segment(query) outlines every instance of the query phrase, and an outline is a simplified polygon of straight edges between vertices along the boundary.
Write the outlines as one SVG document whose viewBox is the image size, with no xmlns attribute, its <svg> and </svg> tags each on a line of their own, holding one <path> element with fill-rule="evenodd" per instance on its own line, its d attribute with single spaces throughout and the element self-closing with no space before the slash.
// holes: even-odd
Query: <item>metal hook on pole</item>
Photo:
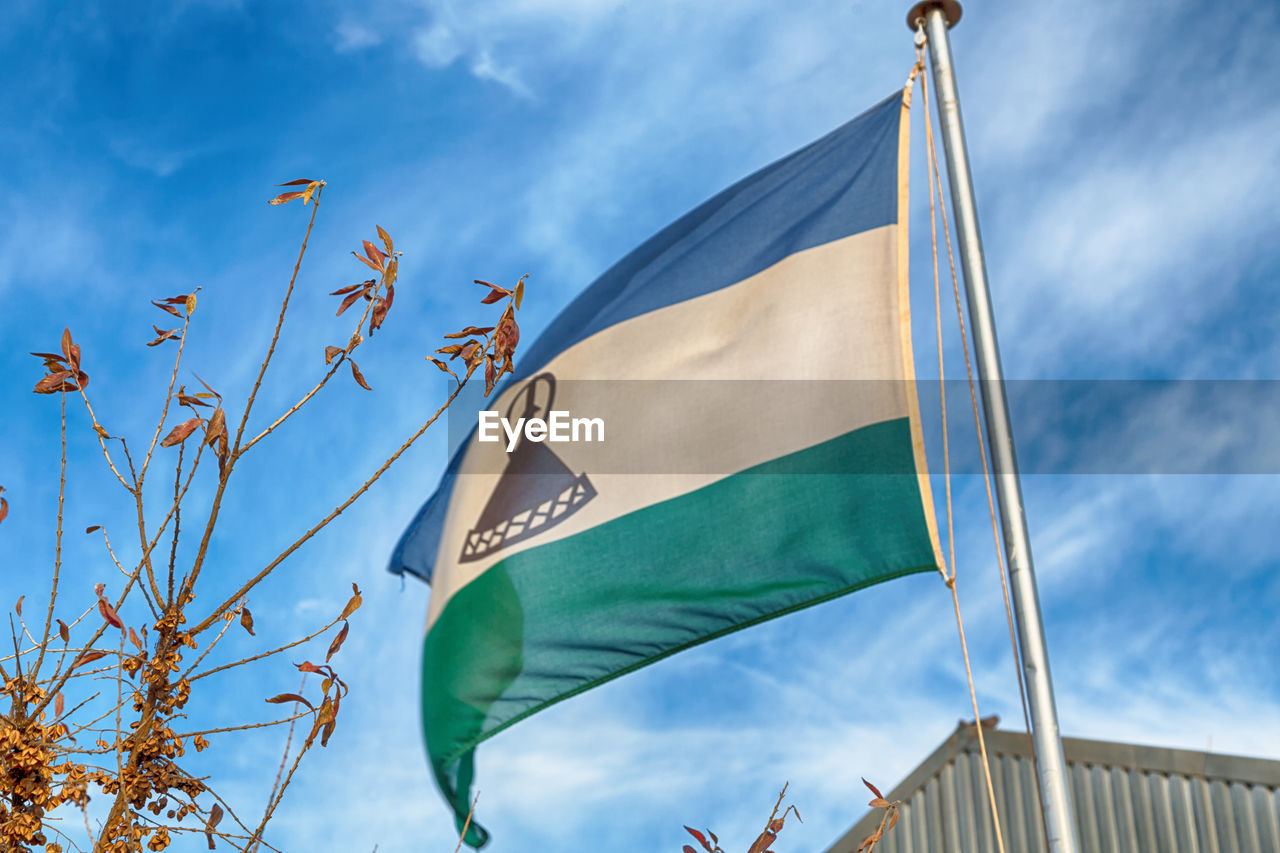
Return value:
<svg viewBox="0 0 1280 853">
<path fill-rule="evenodd" d="M 946 159 L 952 206 L 956 225 L 987 434 L 994 472 L 1003 538 L 1008 565 L 1040 784 L 1041 803 L 1050 853 L 1075 853 L 1079 850 L 1068 790 L 1068 775 L 1061 742 L 1035 576 L 992 308 L 948 33 L 961 19 L 962 9 L 958 0 L 925 0 L 914 5 L 907 14 L 907 26 L 915 32 L 918 48 L 923 34 L 928 43 Z"/>
</svg>

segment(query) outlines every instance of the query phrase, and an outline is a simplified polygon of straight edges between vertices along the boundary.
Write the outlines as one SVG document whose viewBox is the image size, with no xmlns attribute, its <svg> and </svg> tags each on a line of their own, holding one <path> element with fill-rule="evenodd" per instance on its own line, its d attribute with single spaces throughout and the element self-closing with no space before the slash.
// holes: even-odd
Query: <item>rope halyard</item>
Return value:
<svg viewBox="0 0 1280 853">
<path fill-rule="evenodd" d="M 1001 586 L 1016 680 L 1018 685 L 1025 730 L 1034 761 L 1038 762 L 1034 747 L 1025 683 L 1022 674 L 1022 659 L 1018 645 L 1010 596 L 1008 571 L 1004 558 L 998 526 L 988 457 L 981 423 L 955 260 L 945 205 L 940 204 L 942 221 L 960 340 L 963 352 L 976 440 L 982 465 L 983 479 L 991 526 L 992 539 Z M 940 201 L 942 193 L 940 173 L 932 131 L 929 129 L 927 138 L 932 174 L 936 180 L 938 197 Z M 917 25 L 915 40 L 918 55 L 922 54 L 921 46 L 926 40 L 921 20 Z M 1035 779 L 1038 797 L 1040 794 L 1040 780 L 1038 772 Z M 1042 825 L 1046 846 L 1048 842 L 1047 829 Z M 926 102 L 926 126 L 929 126 Z"/>
<path fill-rule="evenodd" d="M 942 193 L 941 183 L 929 107 L 926 78 L 921 76 L 922 107 L 925 113 L 926 155 L 929 189 L 932 267 L 934 288 L 936 337 L 938 349 L 939 379 L 944 476 L 948 538 L 948 558 L 951 568 L 949 575 L 943 570 L 944 581 L 951 593 L 971 700 L 997 849 L 1004 853 L 1003 835 L 978 703 L 956 584 L 955 544 L 944 367 L 937 231 L 937 209 L 941 208 L 949 262 L 953 285 L 958 300 L 958 284 Z M 923 25 L 920 21 L 915 38 L 918 68 L 923 65 L 923 53 L 926 42 Z M 975 402 L 975 418 L 977 417 L 976 400 L 967 343 L 964 344 L 965 360 L 971 394 Z M 979 431 L 979 448 L 986 472 L 986 459 Z M 995 522 L 994 507 L 991 503 L 993 530 Z M 961 339 L 964 335 L 963 320 L 961 316 Z M 1020 691 L 1024 688 L 1019 677 Z M 1010 627 L 1012 631 L 1012 619 L 1010 610 Z"/>
</svg>

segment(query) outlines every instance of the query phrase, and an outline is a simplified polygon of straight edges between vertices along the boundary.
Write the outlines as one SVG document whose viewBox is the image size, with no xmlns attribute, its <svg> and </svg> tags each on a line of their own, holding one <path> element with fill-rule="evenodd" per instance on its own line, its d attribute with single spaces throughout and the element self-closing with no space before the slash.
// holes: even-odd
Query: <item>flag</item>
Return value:
<svg viewBox="0 0 1280 853">
<path fill-rule="evenodd" d="M 415 517 L 393 552 L 390 569 L 417 575 L 432 585 L 423 655 L 423 717 L 428 756 L 437 781 L 461 827 L 468 812 L 476 744 L 545 707 L 698 643 L 904 574 L 935 570 L 940 560 L 913 381 L 906 252 L 908 89 L 891 97 L 814 143 L 740 181 L 679 219 L 610 268 L 563 311 L 519 360 L 518 370 L 488 404 L 508 418 L 563 410 L 601 420 L 603 441 L 509 441 L 480 442 L 478 428 L 456 450 L 437 490 Z M 489 835 L 473 821 L 465 841 L 481 847 Z"/>
</svg>

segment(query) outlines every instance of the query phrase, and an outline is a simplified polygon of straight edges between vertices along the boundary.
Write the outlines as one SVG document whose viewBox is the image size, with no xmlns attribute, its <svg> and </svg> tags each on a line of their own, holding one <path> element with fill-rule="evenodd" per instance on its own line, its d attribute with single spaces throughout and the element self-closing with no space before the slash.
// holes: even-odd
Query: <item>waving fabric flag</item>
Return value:
<svg viewBox="0 0 1280 853">
<path fill-rule="evenodd" d="M 589 286 L 520 358 L 519 370 L 489 404 L 494 411 L 516 415 L 559 409 L 602 417 L 604 442 L 520 443 L 466 441 L 453 456 L 441 484 L 398 542 L 389 568 L 432 583 L 423 660 L 425 742 L 434 774 L 461 827 L 468 810 L 476 744 L 545 707 L 698 643 L 887 579 L 935 569 L 940 560 L 913 383 L 906 254 L 907 93 L 897 93 L 840 128 L 716 195 L 640 246 Z M 473 822 L 465 841 L 480 847 L 488 834 Z M 761 410 L 758 389 L 773 388 Z"/>
</svg>

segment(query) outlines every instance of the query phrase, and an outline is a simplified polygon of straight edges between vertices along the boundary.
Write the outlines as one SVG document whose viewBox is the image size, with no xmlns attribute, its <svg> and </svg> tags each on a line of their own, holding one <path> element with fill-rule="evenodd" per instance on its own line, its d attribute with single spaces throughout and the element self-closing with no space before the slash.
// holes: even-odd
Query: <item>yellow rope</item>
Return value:
<svg viewBox="0 0 1280 853">
<path fill-rule="evenodd" d="M 927 78 L 921 75 L 922 105 L 925 115 L 926 144 L 931 226 L 932 267 L 934 282 L 935 311 L 939 366 L 939 381 L 943 440 L 944 476 L 949 547 L 950 577 L 944 572 L 946 586 L 950 589 L 961 645 L 983 767 L 984 776 L 998 851 L 1004 853 L 1003 835 L 978 703 L 956 584 L 955 540 L 952 506 L 951 475 L 949 461 L 949 439 L 947 433 L 945 381 L 941 317 L 940 276 L 937 253 L 936 209 L 941 206 L 944 226 L 947 230 L 945 207 L 941 204 L 942 192 L 927 93 Z M 948 229 L 947 234 L 948 259 L 951 263 L 952 278 L 958 289 Z M 923 44 L 917 47 L 917 65 L 923 61 Z M 967 345 L 965 351 L 967 370 L 969 366 Z M 970 387 L 973 391 L 972 374 L 970 370 Z M 935 208 L 935 186 L 938 203 Z"/>
<path fill-rule="evenodd" d="M 1010 597 L 1008 571 L 1003 557 L 986 447 L 981 423 L 954 255 L 946 209 L 943 204 L 941 213 L 961 344 L 963 352 L 976 440 L 982 465 L 983 478 L 990 519 L 994 550 L 1000 580 L 1009 636 L 1025 729 L 1033 760 L 1038 761 L 1034 747 L 1028 704 Z M 941 184 L 932 132 L 928 132 L 928 144 L 932 174 L 938 181 L 937 193 L 941 200 Z M 1036 777 L 1037 792 L 1039 796 L 1040 780 L 1037 772 Z"/>
</svg>

